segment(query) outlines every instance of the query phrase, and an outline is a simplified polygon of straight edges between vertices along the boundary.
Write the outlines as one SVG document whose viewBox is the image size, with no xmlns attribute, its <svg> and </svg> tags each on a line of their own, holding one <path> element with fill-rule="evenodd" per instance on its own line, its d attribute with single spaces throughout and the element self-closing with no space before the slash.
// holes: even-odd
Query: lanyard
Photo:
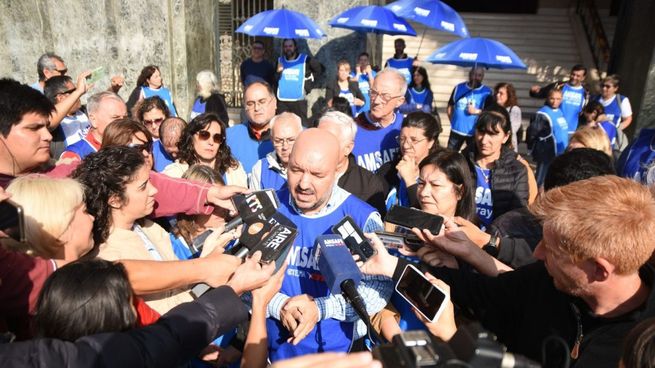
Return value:
<svg viewBox="0 0 655 368">
<path fill-rule="evenodd" d="M 134 224 L 132 230 L 140 237 L 143 242 L 144 246 L 153 259 L 160 261 L 164 261 L 161 255 L 155 246 L 150 240 L 144 232 L 142 228 L 138 224 Z"/>
</svg>

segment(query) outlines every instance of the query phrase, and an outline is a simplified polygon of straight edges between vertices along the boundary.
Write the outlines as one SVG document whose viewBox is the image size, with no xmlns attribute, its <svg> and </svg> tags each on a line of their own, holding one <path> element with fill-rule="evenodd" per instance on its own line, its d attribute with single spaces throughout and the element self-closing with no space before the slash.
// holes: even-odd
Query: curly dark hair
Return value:
<svg viewBox="0 0 655 368">
<path fill-rule="evenodd" d="M 151 96 L 153 97 L 146 98 L 138 102 L 133 109 L 132 114 L 138 121 L 143 123 L 144 114 L 154 109 L 159 109 L 163 113 L 165 118 L 170 117 L 170 111 L 164 100 L 157 96 Z"/>
<path fill-rule="evenodd" d="M 190 166 L 199 162 L 199 159 L 194 149 L 194 137 L 197 132 L 207 129 L 213 121 L 219 124 L 223 138 L 219 148 L 214 167 L 222 176 L 229 168 L 237 168 L 239 164 L 237 160 L 232 156 L 230 148 L 225 141 L 227 126 L 215 113 L 204 113 L 194 118 L 185 128 L 178 144 L 179 151 L 178 156 L 181 162 L 187 163 Z"/>
<path fill-rule="evenodd" d="M 138 149 L 124 146 L 111 146 L 103 149 L 86 157 L 73 173 L 72 177 L 85 186 L 85 202 L 88 213 L 95 217 L 93 229 L 94 244 L 99 245 L 105 242 L 109 234 L 109 230 L 112 224 L 111 208 L 109 204 L 110 198 L 115 195 L 120 199 L 121 203 L 126 203 L 125 190 L 126 184 L 132 180 L 138 171 L 145 163 L 144 155 Z"/>
<path fill-rule="evenodd" d="M 148 86 L 147 81 L 154 73 L 155 71 L 159 71 L 160 70 L 158 66 L 154 65 L 148 65 L 143 68 L 138 78 L 137 79 L 136 86 L 139 87 Z"/>
</svg>

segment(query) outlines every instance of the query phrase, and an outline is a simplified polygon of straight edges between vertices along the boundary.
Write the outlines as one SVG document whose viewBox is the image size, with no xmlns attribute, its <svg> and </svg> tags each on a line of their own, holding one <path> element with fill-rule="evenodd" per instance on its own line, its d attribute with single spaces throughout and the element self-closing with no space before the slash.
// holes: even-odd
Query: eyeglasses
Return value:
<svg viewBox="0 0 655 368">
<path fill-rule="evenodd" d="M 277 147 L 281 147 L 284 146 L 285 143 L 290 146 L 291 146 L 295 143 L 296 139 L 295 136 L 294 138 L 290 138 L 282 139 L 283 138 L 273 140 L 273 145 Z"/>
<path fill-rule="evenodd" d="M 399 96 L 392 96 L 391 94 L 387 93 L 381 93 L 371 88 L 370 90 L 369 88 L 369 93 L 371 101 L 375 100 L 378 96 L 380 96 L 383 102 L 386 103 L 390 102 L 391 100 L 403 96 L 397 95 Z"/>
<path fill-rule="evenodd" d="M 213 139 L 214 143 L 222 143 L 224 136 L 220 133 L 216 133 L 212 136 L 210 132 L 205 130 L 202 130 L 197 132 L 199 139 L 203 141 L 208 140 L 211 136 Z"/>
<path fill-rule="evenodd" d="M 65 95 L 70 94 L 76 91 L 76 88 L 74 88 L 58 93 L 58 95 Z"/>
<path fill-rule="evenodd" d="M 404 145 L 407 141 L 411 146 L 414 146 L 419 143 L 426 140 L 428 138 L 418 139 L 417 139 L 413 137 L 408 137 L 410 138 L 400 136 L 395 138 L 400 145 Z"/>
<path fill-rule="evenodd" d="M 143 122 L 146 125 L 157 125 L 162 123 L 165 119 L 163 118 L 158 118 L 156 119 L 148 120 L 144 119 Z"/>
<path fill-rule="evenodd" d="M 149 142 L 141 143 L 142 144 L 132 143 L 128 144 L 127 146 L 131 148 L 135 148 L 140 151 L 145 152 L 152 155 L 152 151 L 153 145 L 152 141 L 147 141 Z"/>
<path fill-rule="evenodd" d="M 601 87 L 606 88 L 613 88 L 614 86 L 610 84 L 603 84 L 603 86 Z"/>
<path fill-rule="evenodd" d="M 272 100 L 272 98 L 266 98 L 256 101 L 247 101 L 246 104 L 246 108 L 247 110 L 251 110 L 263 107 L 269 104 Z"/>
</svg>

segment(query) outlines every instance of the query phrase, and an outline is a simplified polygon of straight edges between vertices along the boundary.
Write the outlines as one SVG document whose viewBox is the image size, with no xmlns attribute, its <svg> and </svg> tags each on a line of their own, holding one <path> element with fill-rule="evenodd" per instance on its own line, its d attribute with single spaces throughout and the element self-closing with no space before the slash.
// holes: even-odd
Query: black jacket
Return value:
<svg viewBox="0 0 655 368">
<path fill-rule="evenodd" d="M 581 331 L 582 337 L 578 359 L 571 359 L 571 367 L 616 368 L 622 352 L 622 341 L 629 331 L 639 322 L 647 318 L 655 316 L 655 290 L 653 282 L 655 271 L 652 266 L 644 265 L 640 271 L 640 276 L 650 287 L 650 294 L 644 306 L 617 318 L 602 318 L 594 316 L 583 301 L 556 289 L 542 261 L 511 271 L 494 278 L 475 273 L 445 268 L 424 267 L 427 271 L 450 285 L 452 299 L 455 304 L 472 312 L 485 328 L 497 335 L 500 342 L 506 345 L 510 352 L 517 353 L 536 361 L 541 361 L 542 345 L 547 338 L 558 337 L 564 340 L 568 346 L 567 352 L 556 343 L 546 345 L 547 367 L 562 367 L 562 359 L 564 355 L 569 355 Z M 399 259 L 394 275 L 394 281 L 398 280 L 408 261 Z"/>
<path fill-rule="evenodd" d="M 223 95 L 217 93 L 213 93 L 205 100 L 201 99 L 203 98 L 199 96 L 195 99 L 207 102 L 206 103 L 205 108 L 205 113 L 215 113 L 227 126 L 229 122 L 229 118 L 226 103 Z"/>
<path fill-rule="evenodd" d="M 230 287 L 222 286 L 207 293 L 197 300 L 177 306 L 163 316 L 153 325 L 120 333 L 106 333 L 83 337 L 74 342 L 70 342 L 54 339 L 40 339 L 8 344 L 0 344 L 0 366 L 5 368 L 22 367 L 172 367 L 179 367 L 198 355 L 214 338 L 229 331 L 239 323 L 247 319 L 248 311 L 239 298 Z"/>
<path fill-rule="evenodd" d="M 382 178 L 385 182 L 388 189 L 387 192 L 388 192 L 393 188 L 398 188 L 400 185 L 400 178 L 397 171 L 396 167 L 400 161 L 401 157 L 394 160 L 389 161 L 381 166 L 376 173 L 376 175 Z M 407 190 L 409 201 L 409 207 L 420 208 L 420 204 L 418 200 L 418 185 L 415 183 L 411 183 L 413 184 L 407 186 Z"/>
<path fill-rule="evenodd" d="M 526 143 L 531 156 L 537 162 L 549 162 L 555 157 L 556 143 L 553 133 L 552 127 L 547 118 L 541 114 L 535 114 L 531 120 L 526 133 Z"/>
<path fill-rule="evenodd" d="M 535 262 L 536 260 L 533 256 L 534 249 L 542 238 L 542 226 L 536 217 L 529 211 L 527 207 L 523 207 L 509 211 L 495 219 L 489 228 L 489 233 L 494 234 L 498 234 L 501 238 L 499 251 L 496 258 L 502 262 L 516 268 Z"/>
<path fill-rule="evenodd" d="M 328 101 L 332 100 L 334 97 L 338 97 L 341 89 L 336 79 L 327 84 L 325 98 Z M 352 93 L 354 97 L 363 101 L 365 98 L 363 94 L 359 88 L 357 82 L 349 81 L 348 84 L 348 90 Z"/>
<path fill-rule="evenodd" d="M 525 207 L 528 202 L 529 193 L 527 168 L 517 159 L 517 154 L 512 150 L 506 147 L 502 147 L 500 156 L 491 172 L 491 180 L 490 187 L 492 196 L 493 208 L 493 219 L 497 218 L 509 211 L 518 208 Z M 477 148 L 472 147 L 466 149 L 463 153 L 467 159 L 474 181 L 476 177 L 475 158 Z"/>
<path fill-rule="evenodd" d="M 383 180 L 371 172 L 357 165 L 354 155 L 350 154 L 348 160 L 348 168 L 344 174 L 338 179 L 338 186 L 366 202 L 377 210 L 383 217 L 386 212 L 385 202 L 388 190 Z"/>
</svg>

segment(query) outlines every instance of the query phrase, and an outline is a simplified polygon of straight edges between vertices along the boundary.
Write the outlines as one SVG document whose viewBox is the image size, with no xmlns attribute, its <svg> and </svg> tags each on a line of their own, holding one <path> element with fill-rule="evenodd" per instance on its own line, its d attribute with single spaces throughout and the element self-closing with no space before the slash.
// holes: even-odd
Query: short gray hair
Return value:
<svg viewBox="0 0 655 368">
<path fill-rule="evenodd" d="M 357 125 L 353 119 L 349 116 L 341 112 L 333 110 L 329 110 L 322 115 L 318 122 L 319 127 L 322 121 L 328 120 L 336 124 L 340 129 L 343 135 L 343 138 L 347 138 L 354 142 L 355 137 L 357 132 Z M 339 139 L 342 137 L 338 137 Z"/>
<path fill-rule="evenodd" d="M 275 123 L 279 118 L 287 118 L 292 120 L 296 123 L 299 130 L 303 130 L 302 121 L 302 120 L 299 116 L 294 113 L 288 112 L 283 112 L 277 115 L 276 115 L 272 118 L 271 119 L 269 123 L 269 128 L 272 135 Z"/>
<path fill-rule="evenodd" d="M 404 75 L 400 73 L 398 69 L 392 67 L 388 67 L 377 73 L 375 79 L 376 79 L 383 75 L 387 74 L 391 74 L 395 78 L 396 78 L 399 86 L 399 90 L 400 96 L 404 97 L 407 91 L 408 86 Z"/>
<path fill-rule="evenodd" d="M 196 81 L 199 87 L 199 91 L 198 95 L 205 99 L 207 99 L 213 93 L 219 92 L 219 87 L 218 80 L 215 74 L 210 70 L 203 70 L 196 75 Z"/>
<path fill-rule="evenodd" d="M 105 99 L 113 99 L 125 103 L 121 97 L 115 93 L 110 91 L 105 91 L 94 94 L 87 99 L 87 113 L 90 115 L 94 113 L 99 109 L 101 102 Z"/>
<path fill-rule="evenodd" d="M 53 58 L 63 63 L 64 63 L 63 59 L 59 56 L 51 52 L 47 52 L 40 56 L 37 62 L 37 70 L 39 81 L 45 80 L 45 75 L 43 72 L 44 69 L 51 70 L 56 70 L 56 66 Z"/>
</svg>

